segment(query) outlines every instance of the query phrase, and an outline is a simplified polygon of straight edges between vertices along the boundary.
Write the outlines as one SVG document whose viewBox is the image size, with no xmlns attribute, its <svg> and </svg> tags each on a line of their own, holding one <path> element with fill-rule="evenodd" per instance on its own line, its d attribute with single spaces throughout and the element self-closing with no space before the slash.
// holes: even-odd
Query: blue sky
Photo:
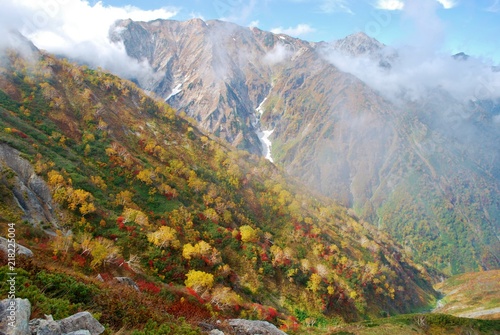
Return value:
<svg viewBox="0 0 500 335">
<path fill-rule="evenodd" d="M 461 51 L 489 62 L 500 64 L 500 0 L 216 0 L 18 0 L 1 0 L 0 11 L 0 29 L 18 29 L 39 46 L 51 52 L 71 51 L 76 45 L 91 44 L 100 50 L 109 44 L 107 37 L 110 25 L 117 19 L 151 20 L 159 18 L 165 19 L 186 20 L 196 17 L 206 20 L 221 19 L 237 23 L 243 26 L 254 26 L 267 31 L 280 32 L 311 41 L 330 41 L 342 38 L 352 33 L 362 31 L 388 45 L 398 47 L 409 45 L 421 47 L 445 54 L 456 53 Z"/>
<path fill-rule="evenodd" d="M 500 0 L 356 0 L 211 0 L 103 0 L 102 5 L 119 7 L 130 5 L 146 10 L 166 8 L 176 13 L 170 19 L 183 20 L 198 17 L 206 20 L 213 19 L 221 19 L 231 21 L 244 26 L 254 25 L 264 30 L 282 32 L 311 41 L 329 41 L 341 38 L 355 32 L 362 31 L 386 44 L 397 46 L 406 44 L 431 47 L 438 51 L 453 53 L 463 51 L 474 56 L 492 59 L 496 63 L 500 62 Z M 97 4 L 95 0 L 89 4 Z"/>
</svg>

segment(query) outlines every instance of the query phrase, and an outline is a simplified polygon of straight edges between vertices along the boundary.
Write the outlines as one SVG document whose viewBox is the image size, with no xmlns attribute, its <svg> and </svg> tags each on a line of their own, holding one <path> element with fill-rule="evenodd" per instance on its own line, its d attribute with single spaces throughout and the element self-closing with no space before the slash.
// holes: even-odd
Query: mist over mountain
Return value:
<svg viewBox="0 0 500 335">
<path fill-rule="evenodd" d="M 174 107 L 197 120 L 201 127 L 239 147 L 256 154 L 264 149 L 258 130 L 268 130 L 273 161 L 318 191 L 354 208 L 358 215 L 395 235 L 415 256 L 451 273 L 474 269 L 498 267 L 499 230 L 499 149 L 495 144 L 499 141 L 498 72 L 492 71 L 492 65 L 473 58 L 465 60 L 411 48 L 390 48 L 360 32 L 333 43 L 311 43 L 280 34 L 275 34 L 220 21 L 202 21 L 198 19 L 184 22 L 161 20 L 148 22 L 120 21 L 113 30 L 112 39 L 123 44 L 128 54 L 138 60 L 146 60 L 161 77 L 147 87 Z"/>
<path fill-rule="evenodd" d="M 121 8 L 104 5 L 101 1 L 93 4 L 86 1 L 41 1 L 19 0 L 20 1 L 2 3 L 2 11 L 0 15 L 0 32 L 4 37 L 0 43 L 0 47 L 20 47 L 15 38 L 11 38 L 9 31 L 16 31 L 32 41 L 40 48 L 66 58 L 86 64 L 95 68 L 100 67 L 126 78 L 133 78 L 143 86 L 147 86 L 148 81 L 154 78 L 154 74 L 147 62 L 138 61 L 128 56 L 120 43 L 112 43 L 109 37 L 109 29 L 116 20 L 125 17 L 147 21 L 157 18 L 169 18 L 176 14 L 177 9 L 166 7 L 155 10 L 146 11 L 130 5 Z M 88 22 L 90 17 L 92 22 Z"/>
</svg>

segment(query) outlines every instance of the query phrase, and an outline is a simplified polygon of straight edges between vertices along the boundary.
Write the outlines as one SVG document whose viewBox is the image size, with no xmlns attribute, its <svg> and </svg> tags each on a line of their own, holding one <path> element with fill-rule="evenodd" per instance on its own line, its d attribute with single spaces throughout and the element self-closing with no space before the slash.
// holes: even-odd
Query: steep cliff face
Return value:
<svg viewBox="0 0 500 335">
<path fill-rule="evenodd" d="M 348 55 L 347 62 L 361 55 L 387 72 L 400 56 L 377 41 L 361 33 L 352 35 L 329 45 L 322 43 L 311 43 L 288 37 L 217 21 L 192 20 L 187 22 L 165 21 L 142 22 L 122 21 L 114 31 L 114 40 L 123 42 L 129 54 L 139 59 L 147 59 L 162 77 L 147 86 L 175 107 L 198 120 L 202 127 L 238 146 L 254 153 L 262 151 L 256 134 L 258 129 L 270 130 L 271 152 L 274 162 L 322 193 L 354 208 L 357 214 L 393 234 L 420 259 L 452 272 L 500 266 L 494 255 L 500 250 L 499 230 L 500 224 L 499 175 L 498 171 L 500 152 L 494 144 L 499 141 L 498 112 L 494 103 L 460 101 L 441 90 L 430 91 L 424 98 L 391 100 L 354 75 L 341 70 L 326 58 L 324 53 L 339 52 Z"/>
<path fill-rule="evenodd" d="M 16 203 L 23 213 L 23 219 L 27 220 L 33 224 L 46 223 L 57 225 L 53 202 L 50 190 L 44 180 L 36 174 L 31 164 L 26 160 L 21 157 L 20 152 L 12 148 L 6 144 L 0 143 L 0 183 L 3 187 L 5 192 L 2 192 L 2 202 L 7 203 Z"/>
<path fill-rule="evenodd" d="M 175 108 L 195 118 L 202 128 L 206 129 L 233 144 L 254 153 L 259 153 L 263 150 L 256 133 L 259 127 L 255 110 L 267 95 L 273 84 L 273 77 L 282 62 L 294 57 L 298 57 L 307 50 L 313 50 L 310 43 L 262 31 L 256 28 L 245 29 L 230 23 L 218 21 L 204 21 L 197 19 L 184 22 L 158 20 L 148 23 L 127 21 L 119 23 L 112 34 L 114 40 L 123 42 L 128 53 L 138 59 L 146 59 L 161 76 L 146 88 L 156 93 Z"/>
</svg>

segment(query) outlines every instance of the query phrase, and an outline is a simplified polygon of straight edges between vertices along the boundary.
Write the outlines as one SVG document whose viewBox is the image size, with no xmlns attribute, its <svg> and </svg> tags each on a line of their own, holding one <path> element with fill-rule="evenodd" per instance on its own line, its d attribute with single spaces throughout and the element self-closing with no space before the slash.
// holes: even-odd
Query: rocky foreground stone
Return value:
<svg viewBox="0 0 500 335">
<path fill-rule="evenodd" d="M 11 335 L 98 335 L 104 332 L 105 328 L 88 312 L 80 312 L 64 319 L 55 321 L 50 315 L 43 319 L 34 319 L 30 320 L 31 312 L 31 304 L 28 299 L 5 299 L 0 302 L 0 334 Z"/>
<path fill-rule="evenodd" d="M 243 335 L 257 334 L 266 335 L 287 335 L 286 333 L 280 330 L 272 324 L 266 321 L 259 321 L 239 319 L 233 319 L 228 321 L 228 324 L 232 327 L 236 334 Z"/>
<path fill-rule="evenodd" d="M 5 299 L 0 302 L 0 335 L 99 335 L 106 330 L 88 311 L 78 313 L 66 318 L 59 320 L 54 320 L 51 315 L 47 315 L 44 319 L 36 318 L 30 320 L 31 314 L 31 302 L 27 299 Z M 231 319 L 226 321 L 236 335 L 288 335 L 269 322 L 261 321 L 238 319 Z M 205 324 L 204 329 L 211 335 L 224 335 L 225 333 L 213 325 Z"/>
<path fill-rule="evenodd" d="M 229 331 L 230 334 L 243 335 L 287 335 L 286 333 L 280 330 L 274 325 L 266 321 L 253 320 L 239 319 L 228 319 L 223 324 L 220 320 L 215 324 L 205 323 L 203 322 L 199 324 L 200 328 L 207 332 L 210 335 L 223 335 L 227 334 L 224 331 Z M 223 331 L 220 329 L 225 329 Z"/>
</svg>

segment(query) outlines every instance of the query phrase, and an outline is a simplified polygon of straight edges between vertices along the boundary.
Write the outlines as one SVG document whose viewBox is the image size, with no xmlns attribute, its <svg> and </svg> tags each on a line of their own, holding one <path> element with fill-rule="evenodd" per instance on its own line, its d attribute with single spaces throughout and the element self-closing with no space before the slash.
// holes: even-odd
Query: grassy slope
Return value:
<svg viewBox="0 0 500 335">
<path fill-rule="evenodd" d="M 445 296 L 440 302 L 436 312 L 465 317 L 471 317 L 483 319 L 495 319 L 500 320 L 500 270 L 492 270 L 483 272 L 473 273 L 469 273 L 452 277 L 441 283 L 435 286 L 437 290 L 442 292 Z"/>
<path fill-rule="evenodd" d="M 475 320 L 455 317 L 442 314 L 417 314 L 413 315 L 404 315 L 390 318 L 364 322 L 332 328 L 327 333 L 333 335 L 379 335 L 394 334 L 415 335 L 419 334 L 434 335 L 477 334 L 477 335 L 488 334 L 494 335 L 500 333 L 500 322 L 489 320 Z"/>
</svg>

